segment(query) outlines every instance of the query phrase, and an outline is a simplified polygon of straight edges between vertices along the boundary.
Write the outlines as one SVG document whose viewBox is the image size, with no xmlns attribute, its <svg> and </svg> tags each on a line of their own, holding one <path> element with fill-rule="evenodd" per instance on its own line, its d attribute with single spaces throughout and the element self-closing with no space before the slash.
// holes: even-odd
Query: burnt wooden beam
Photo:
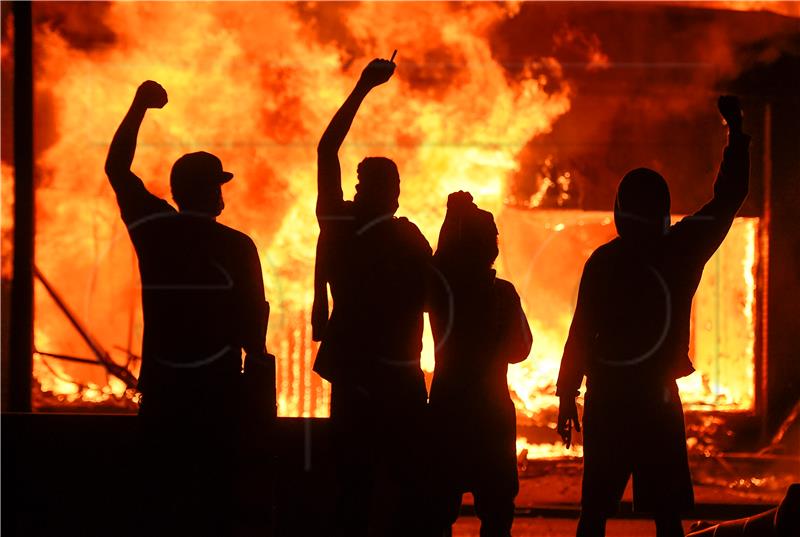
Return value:
<svg viewBox="0 0 800 537">
<path fill-rule="evenodd" d="M 34 188 L 33 121 L 33 80 L 31 3 L 18 1 L 13 3 L 14 39 L 14 87 L 14 197 L 13 270 L 13 278 L 11 290 L 11 310 L 9 344 L 10 361 L 9 366 L 9 410 L 19 412 L 31 412 L 33 329 L 33 273 L 35 218 Z"/>
</svg>

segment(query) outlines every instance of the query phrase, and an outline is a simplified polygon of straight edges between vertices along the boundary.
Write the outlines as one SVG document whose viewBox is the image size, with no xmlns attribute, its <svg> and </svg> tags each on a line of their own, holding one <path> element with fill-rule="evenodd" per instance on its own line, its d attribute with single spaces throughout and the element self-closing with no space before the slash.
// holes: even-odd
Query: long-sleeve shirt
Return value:
<svg viewBox="0 0 800 537">
<path fill-rule="evenodd" d="M 692 301 L 706 263 L 721 244 L 732 224 L 735 215 L 747 195 L 749 182 L 749 136 L 732 133 L 715 182 L 713 198 L 697 212 L 672 225 L 664 235 L 656 237 L 645 244 L 618 237 L 598 248 L 587 261 L 581 279 L 576 308 L 562 358 L 556 392 L 561 396 L 577 395 L 584 376 L 589 390 L 607 388 L 612 390 L 624 386 L 642 386 L 686 376 L 694 370 L 688 355 Z"/>
</svg>

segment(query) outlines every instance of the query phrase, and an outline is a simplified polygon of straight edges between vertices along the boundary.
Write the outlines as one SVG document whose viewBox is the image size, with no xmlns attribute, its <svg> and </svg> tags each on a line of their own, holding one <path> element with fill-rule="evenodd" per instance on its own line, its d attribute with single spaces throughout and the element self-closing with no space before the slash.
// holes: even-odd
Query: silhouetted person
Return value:
<svg viewBox="0 0 800 537">
<path fill-rule="evenodd" d="M 695 213 L 670 227 L 670 197 L 667 183 L 657 172 L 642 168 L 627 173 L 619 184 L 614 210 L 618 237 L 595 250 L 586 263 L 580 284 L 577 305 L 561 363 L 557 392 L 560 397 L 558 430 L 569 446 L 572 426 L 580 431 L 575 398 L 585 374 L 587 381 L 584 418 L 584 462 L 581 515 L 577 533 L 579 537 L 604 535 L 606 519 L 615 513 L 629 477 L 633 476 L 634 510 L 654 514 L 658 537 L 683 536 L 680 513 L 693 508 L 693 493 L 687 458 L 683 412 L 675 380 L 694 372 L 688 354 L 692 299 L 700 281 L 704 266 L 722 242 L 748 192 L 749 162 L 749 137 L 742 133 L 740 105 L 734 97 L 722 97 L 718 105 L 729 127 L 729 139 L 714 187 L 713 199 Z"/>
<path fill-rule="evenodd" d="M 179 210 L 149 192 L 140 178 L 131 171 L 138 133 L 147 108 L 162 108 L 167 102 L 167 94 L 157 82 L 146 81 L 139 89 L 111 144 L 105 168 L 138 257 L 141 278 L 144 329 L 139 391 L 145 462 L 143 499 L 151 501 L 151 522 L 161 526 L 148 528 L 147 534 L 161 533 L 176 535 L 223 534 L 234 454 L 234 437 L 242 364 L 242 348 L 254 356 L 265 352 L 266 307 L 260 262 L 254 243 L 247 235 L 215 222 L 224 207 L 220 186 L 232 178 L 216 156 L 204 152 L 190 153 L 179 158 L 172 167 L 170 182 L 172 194 Z"/>
<path fill-rule="evenodd" d="M 389 80 L 396 65 L 388 60 L 373 60 L 364 70 L 356 86 L 325 130 L 318 147 L 318 189 L 317 212 L 320 228 L 316 274 L 317 309 L 314 320 L 316 335 L 322 339 L 313 370 L 332 383 L 331 413 L 337 477 L 336 530 L 341 536 L 356 537 L 369 533 L 379 535 L 417 535 L 411 527 L 410 506 L 416 500 L 420 427 L 427 396 L 420 360 L 425 294 L 425 271 L 430 260 L 431 248 L 416 226 L 404 218 L 392 217 L 397 209 L 401 183 L 396 165 L 386 157 L 367 157 L 358 166 L 355 200 L 344 201 L 338 153 L 361 103 L 371 89 Z M 320 295 L 329 283 L 334 307 L 326 323 L 327 306 Z"/>
<path fill-rule="evenodd" d="M 476 513 L 481 521 L 480 536 L 485 537 L 510 537 L 514 511 L 514 500 L 518 491 L 515 408 L 509 393 L 506 376 L 508 364 L 524 361 L 531 350 L 532 335 L 513 284 L 496 276 L 492 267 L 498 255 L 497 230 L 491 213 L 478 209 L 469 193 L 459 192 L 449 195 L 447 212 L 434 258 L 435 275 L 431 284 L 430 317 L 435 346 L 435 369 L 430 392 L 431 427 L 436 453 L 436 520 L 440 531 L 447 531 L 458 517 L 463 493 L 470 492 L 474 495 Z"/>
</svg>

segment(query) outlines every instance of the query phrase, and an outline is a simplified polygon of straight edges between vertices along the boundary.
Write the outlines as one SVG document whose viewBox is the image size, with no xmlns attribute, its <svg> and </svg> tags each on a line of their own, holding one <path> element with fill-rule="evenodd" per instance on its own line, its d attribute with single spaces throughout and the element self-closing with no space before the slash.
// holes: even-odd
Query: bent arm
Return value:
<svg viewBox="0 0 800 537">
<path fill-rule="evenodd" d="M 340 148 L 351 126 L 358 109 L 369 91 L 368 87 L 359 82 L 336 113 L 321 138 L 317 149 L 318 161 L 318 184 L 317 215 L 321 218 L 329 214 L 343 198 L 340 164 L 338 154 Z"/>
<path fill-rule="evenodd" d="M 255 245 L 250 243 L 247 249 L 246 271 L 245 275 L 246 279 L 242 294 L 243 306 L 243 323 L 242 346 L 248 355 L 257 355 L 266 354 L 266 336 L 269 312 L 269 305 L 266 301 L 260 260 Z"/>
<path fill-rule="evenodd" d="M 524 361 L 529 355 L 532 345 L 532 335 L 527 318 L 522 308 L 520 299 L 515 289 L 511 287 L 507 296 L 508 303 L 506 307 L 507 314 L 505 322 L 503 324 L 503 333 L 501 341 L 504 347 L 504 353 L 508 363 L 518 363 Z"/>
<path fill-rule="evenodd" d="M 371 89 L 389 80 L 394 72 L 395 64 L 391 61 L 376 59 L 371 61 L 363 71 L 355 87 L 336 113 L 320 139 L 318 147 L 318 186 L 317 213 L 320 224 L 328 217 L 336 216 L 336 210 L 340 205 L 343 199 L 341 180 L 341 171 L 338 156 L 338 152 L 351 126 L 355 116 L 362 102 Z"/>
<path fill-rule="evenodd" d="M 327 263 L 325 246 L 326 246 L 324 231 L 321 231 L 317 243 L 314 273 L 314 295 L 312 307 L 311 321 L 312 327 L 312 341 L 321 342 L 329 319 L 328 284 L 328 278 L 325 270 Z"/>
<path fill-rule="evenodd" d="M 730 130 L 728 138 L 728 144 L 724 150 L 722 161 L 713 188 L 713 198 L 694 215 L 709 216 L 725 220 L 732 219 L 745 200 L 749 189 L 749 149 L 750 137 L 740 131 Z"/>
<path fill-rule="evenodd" d="M 129 109 L 118 128 L 112 140 L 108 153 L 105 165 L 105 171 L 115 190 L 119 184 L 129 179 L 132 175 L 131 168 L 136 148 L 139 129 L 144 118 L 146 110 L 145 106 L 134 102 Z"/>
<path fill-rule="evenodd" d="M 145 81 L 139 88 L 129 109 L 118 128 L 111 142 L 105 164 L 105 172 L 114 191 L 124 220 L 130 224 L 133 220 L 151 212 L 165 208 L 168 204 L 148 192 L 141 179 L 132 172 L 131 168 L 136 148 L 139 130 L 148 108 L 162 108 L 167 102 L 167 95 L 163 88 L 154 81 Z"/>
<path fill-rule="evenodd" d="M 673 235 L 689 245 L 689 249 L 702 256 L 704 260 L 710 258 L 723 241 L 733 222 L 735 216 L 747 196 L 749 188 L 749 171 L 750 167 L 749 150 L 750 137 L 742 132 L 740 121 L 729 122 L 728 143 L 723 152 L 723 158 L 713 188 L 713 198 L 691 216 L 685 218 L 674 226 Z"/>
<path fill-rule="evenodd" d="M 591 345 L 595 338 L 596 330 L 591 314 L 593 307 L 591 293 L 592 285 L 590 279 L 590 260 L 584 269 L 579 289 L 577 304 L 565 346 L 558 375 L 556 395 L 560 397 L 575 397 L 579 394 L 579 390 L 586 372 Z"/>
</svg>

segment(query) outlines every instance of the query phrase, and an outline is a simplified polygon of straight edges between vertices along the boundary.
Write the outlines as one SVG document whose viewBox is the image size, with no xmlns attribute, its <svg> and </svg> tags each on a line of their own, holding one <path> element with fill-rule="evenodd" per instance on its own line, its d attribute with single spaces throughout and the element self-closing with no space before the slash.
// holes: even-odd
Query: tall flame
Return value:
<svg viewBox="0 0 800 537">
<path fill-rule="evenodd" d="M 202 149 L 217 153 L 236 179 L 224 187 L 226 207 L 220 221 L 251 235 L 259 248 L 272 317 L 268 345 L 278 358 L 279 414 L 297 416 L 326 416 L 330 390 L 310 371 L 315 351 L 308 326 L 317 225 L 314 214 L 317 139 L 368 61 L 398 50 L 396 77 L 368 96 L 341 153 L 345 193 L 352 195 L 356 165 L 366 155 L 384 155 L 396 160 L 402 177 L 401 213 L 415 222 L 434 245 L 448 192 L 470 190 L 480 206 L 496 213 L 501 234 L 499 272 L 517 284 L 534 331 L 534 347 L 530 359 L 509 369 L 509 383 L 520 415 L 543 421 L 555 404 L 554 386 L 581 267 L 593 248 L 613 236 L 610 214 L 563 210 L 521 212 L 504 208 L 509 179 L 518 169 L 518 154 L 528 141 L 545 132 L 570 108 L 570 85 L 547 77 L 561 77 L 558 62 L 548 57 L 507 71 L 493 56 L 489 34 L 514 9 L 492 4 L 252 4 L 247 7 L 223 3 L 115 3 L 102 16 L 116 36 L 96 49 L 74 46 L 57 31 L 39 26 L 35 37 L 38 126 L 44 150 L 38 154 L 37 227 L 37 264 L 78 316 L 119 363 L 138 366 L 127 354 L 141 349 L 141 317 L 136 259 L 102 169 L 108 144 L 139 83 L 148 78 L 163 83 L 171 99 L 163 110 L 149 111 L 141 130 L 134 168 L 153 192 L 168 199 L 169 166 L 183 153 Z M 757 219 L 737 219 L 733 232 L 706 271 L 695 305 L 692 350 L 699 372 L 681 382 L 682 395 L 689 406 L 750 410 L 753 404 L 753 304 Z M 66 401 L 127 401 L 125 386 L 100 367 L 48 359 L 46 352 L 92 358 L 48 295 L 37 286 L 34 374 L 44 391 Z M 563 447 L 520 438 L 517 447 L 542 456 L 564 453 Z M 431 337 L 426 327 L 423 369 L 433 369 Z M 569 171 L 553 180 L 568 191 Z M 10 170 L 3 166 L 4 210 Z M 530 200 L 534 207 L 542 200 L 544 190 Z"/>
<path fill-rule="evenodd" d="M 568 86 L 561 83 L 556 94 L 543 91 L 547 80 L 529 64 L 513 79 L 494 58 L 486 34 L 508 14 L 501 5 L 364 4 L 326 9 L 270 3 L 241 7 L 225 4 L 154 4 L 118 3 L 106 13 L 107 24 L 117 32 L 115 45 L 90 51 L 73 48 L 58 33 L 44 29 L 37 34 L 37 89 L 50 110 L 55 142 L 37 161 L 45 178 L 38 191 L 37 263 L 107 348 L 139 348 L 139 326 L 131 328 L 129 304 L 136 295 L 135 262 L 111 192 L 102 173 L 106 147 L 139 82 L 154 78 L 167 88 L 171 101 L 164 109 L 149 112 L 140 133 L 134 168 L 153 192 L 168 198 L 167 177 L 171 163 L 184 152 L 203 149 L 217 153 L 237 178 L 225 188 L 226 209 L 220 220 L 252 236 L 261 253 L 266 287 L 273 309 L 269 345 L 279 358 L 279 379 L 287 388 L 278 395 L 281 414 L 316 415 L 325 412 L 326 388 L 311 377 L 309 367 L 314 350 L 306 329 L 317 226 L 314 217 L 316 140 L 368 61 L 399 49 L 396 78 L 370 95 L 359 114 L 341 156 L 346 192 L 352 193 L 356 163 L 366 155 L 386 155 L 397 161 L 402 177 L 401 213 L 412 218 L 431 242 L 435 242 L 448 192 L 469 189 L 481 206 L 496 212 L 502 208 L 507 177 L 517 169 L 516 155 L 528 140 L 549 129 L 554 120 L 569 109 Z M 47 295 L 37 293 L 36 345 L 38 350 L 83 355 L 87 350 L 69 331 Z M 81 366 L 94 388 L 109 385 L 101 371 Z M 427 344 L 424 363 L 429 370 L 433 359 Z M 59 371 L 63 364 L 48 360 L 47 367 Z M 558 65 L 550 61 L 549 73 L 558 73 Z M 48 376 L 43 367 L 37 367 L 37 377 Z M 52 390 L 66 390 L 52 382 Z"/>
</svg>

